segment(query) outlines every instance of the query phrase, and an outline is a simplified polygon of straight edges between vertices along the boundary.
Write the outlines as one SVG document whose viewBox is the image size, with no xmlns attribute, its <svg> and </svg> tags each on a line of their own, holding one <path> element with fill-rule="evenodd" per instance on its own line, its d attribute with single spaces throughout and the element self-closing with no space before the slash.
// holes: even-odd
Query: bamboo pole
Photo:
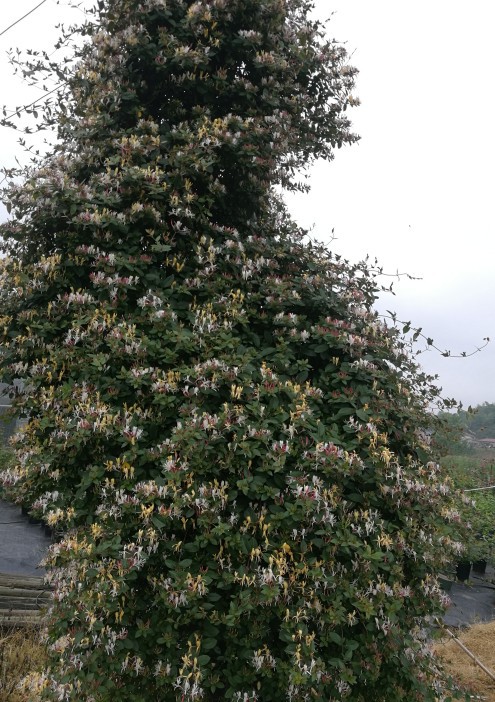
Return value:
<svg viewBox="0 0 495 702">
<path fill-rule="evenodd" d="M 481 487 L 468 489 L 464 489 L 463 492 L 480 491 L 492 489 L 495 489 L 495 485 L 493 485 L 491 486 Z"/>
<path fill-rule="evenodd" d="M 10 611 L 0 612 L 0 627 L 32 626 L 41 624 L 42 620 L 42 617 L 39 611 L 27 610 L 12 610 Z"/>
<path fill-rule="evenodd" d="M 0 587 L 19 588 L 35 590 L 46 590 L 51 588 L 47 588 L 43 581 L 43 577 L 37 576 L 19 576 L 0 573 Z"/>
<path fill-rule="evenodd" d="M 8 587 L 0 585 L 0 599 L 7 597 L 32 598 L 41 599 L 45 600 L 50 598 L 51 594 L 51 590 L 42 588 L 25 588 L 10 586 L 12 587 Z"/>
<path fill-rule="evenodd" d="M 482 663 L 461 641 L 457 638 L 453 632 L 449 629 L 441 622 L 437 618 L 437 622 L 441 627 L 469 657 L 495 682 L 495 674 Z"/>
</svg>

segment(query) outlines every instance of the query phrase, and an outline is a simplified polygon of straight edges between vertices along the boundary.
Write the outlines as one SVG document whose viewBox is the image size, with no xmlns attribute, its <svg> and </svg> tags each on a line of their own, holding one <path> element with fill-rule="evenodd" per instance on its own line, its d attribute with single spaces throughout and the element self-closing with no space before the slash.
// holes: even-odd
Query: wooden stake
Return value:
<svg viewBox="0 0 495 702">
<path fill-rule="evenodd" d="M 447 628 L 437 619 L 437 622 L 441 627 L 472 660 L 495 682 L 495 674 L 484 665 L 451 631 Z"/>
</svg>

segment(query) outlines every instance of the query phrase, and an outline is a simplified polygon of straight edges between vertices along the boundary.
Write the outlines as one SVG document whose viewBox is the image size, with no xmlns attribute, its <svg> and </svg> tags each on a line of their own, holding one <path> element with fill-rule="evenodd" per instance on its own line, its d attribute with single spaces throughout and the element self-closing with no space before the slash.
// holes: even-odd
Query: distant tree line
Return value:
<svg viewBox="0 0 495 702">
<path fill-rule="evenodd" d="M 484 402 L 474 408 L 470 407 L 466 410 L 459 409 L 456 413 L 443 412 L 439 413 L 442 429 L 437 432 L 435 439 L 439 450 L 444 453 L 463 453 L 473 449 L 473 444 L 465 440 L 467 435 L 480 441 L 484 439 L 495 439 L 495 403 Z"/>
</svg>

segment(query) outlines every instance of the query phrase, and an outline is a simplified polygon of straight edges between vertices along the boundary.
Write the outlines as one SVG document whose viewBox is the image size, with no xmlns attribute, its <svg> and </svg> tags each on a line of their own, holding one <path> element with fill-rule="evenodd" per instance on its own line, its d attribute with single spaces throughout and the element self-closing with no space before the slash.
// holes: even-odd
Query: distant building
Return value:
<svg viewBox="0 0 495 702">
<path fill-rule="evenodd" d="M 461 437 L 461 441 L 469 446 L 474 449 L 495 449 L 495 438 L 481 438 L 476 437 L 474 433 L 470 431 L 466 431 Z"/>
<path fill-rule="evenodd" d="M 478 443 L 484 447 L 489 448 L 495 448 L 495 438 L 484 438 L 482 439 L 478 439 Z"/>
</svg>

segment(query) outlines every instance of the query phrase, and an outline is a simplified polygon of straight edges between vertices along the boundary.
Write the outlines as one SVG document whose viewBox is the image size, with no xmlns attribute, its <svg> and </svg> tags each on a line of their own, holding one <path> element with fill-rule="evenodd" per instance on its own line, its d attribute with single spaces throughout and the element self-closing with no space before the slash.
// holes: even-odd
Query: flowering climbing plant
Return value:
<svg viewBox="0 0 495 702">
<path fill-rule="evenodd" d="M 427 645 L 427 628 L 446 603 L 435 574 L 461 547 L 450 524 L 452 492 L 428 450 L 428 408 L 437 391 L 416 365 L 397 331 L 381 322 L 372 307 L 380 285 L 364 264 L 351 265 L 307 238 L 290 219 L 274 187 L 299 188 L 296 170 L 354 140 L 345 109 L 353 104 L 354 72 L 341 45 L 326 39 L 321 25 L 310 17 L 311 2 L 296 0 L 103 0 L 83 32 L 87 39 L 64 76 L 65 96 L 56 110 L 58 141 L 52 152 L 23 173 L 22 185 L 13 181 L 3 193 L 12 217 L 2 227 L 0 361 L 3 378 L 16 388 L 15 404 L 28 423 L 15 439 L 16 463 L 2 472 L 5 488 L 60 534 L 45 560 L 55 597 L 47 621 L 52 667 L 25 680 L 32 695 L 44 700 L 96 702 L 186 701 L 295 702 L 314 700 L 437 700 L 451 697 Z"/>
</svg>

